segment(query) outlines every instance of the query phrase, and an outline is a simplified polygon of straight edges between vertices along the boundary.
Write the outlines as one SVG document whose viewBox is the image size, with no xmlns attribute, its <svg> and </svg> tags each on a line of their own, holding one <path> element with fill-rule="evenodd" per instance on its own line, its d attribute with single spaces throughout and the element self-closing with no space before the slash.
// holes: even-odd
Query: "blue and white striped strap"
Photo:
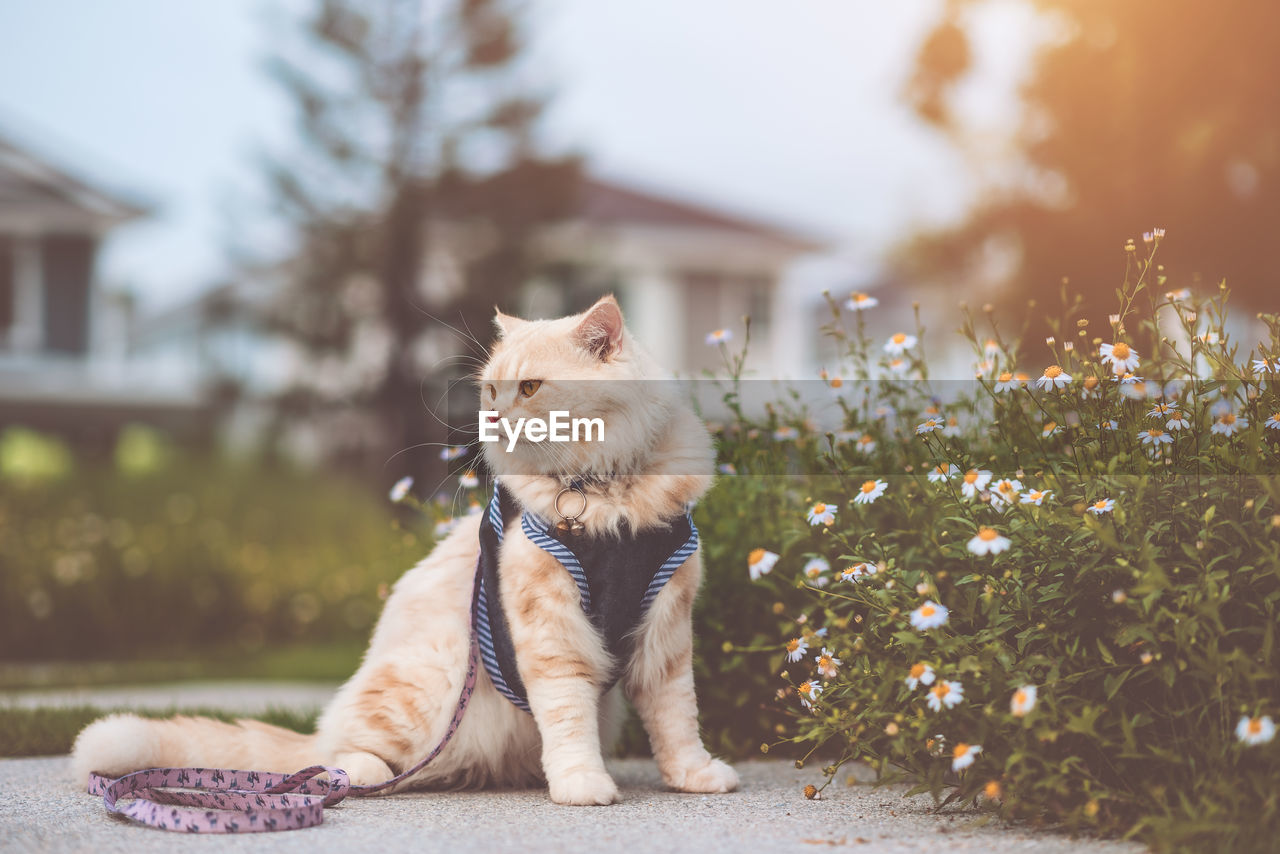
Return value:
<svg viewBox="0 0 1280 854">
<path fill-rule="evenodd" d="M 557 559 L 570 573 L 579 589 L 582 607 L 589 613 L 591 606 L 591 596 L 585 572 L 576 555 L 568 548 L 549 534 L 547 523 L 530 513 L 523 513 L 522 518 L 522 529 L 530 541 Z"/>
<path fill-rule="evenodd" d="M 507 684 L 501 670 L 494 646 L 488 607 L 489 595 L 482 575 L 480 579 L 480 591 L 477 598 L 476 609 L 477 632 L 481 659 L 493 685 L 503 696 L 519 708 L 527 712 L 531 710 L 526 700 L 515 693 Z M 495 489 L 487 513 L 487 522 L 492 526 L 500 544 L 504 535 L 504 527 L 501 513 L 499 491 L 495 482 Z"/>
<path fill-rule="evenodd" d="M 691 516 L 687 516 L 690 529 L 690 534 L 686 542 L 671 555 L 667 559 L 653 577 L 642 600 L 642 611 L 646 611 L 677 569 L 684 564 L 697 549 L 699 544 L 699 534 Z"/>
</svg>

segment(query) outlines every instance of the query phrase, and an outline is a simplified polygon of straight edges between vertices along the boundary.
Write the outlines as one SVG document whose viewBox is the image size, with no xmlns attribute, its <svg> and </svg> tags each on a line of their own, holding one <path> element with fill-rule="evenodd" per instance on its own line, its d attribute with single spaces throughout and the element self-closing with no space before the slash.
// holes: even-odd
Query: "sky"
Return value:
<svg viewBox="0 0 1280 854">
<path fill-rule="evenodd" d="M 532 0 L 530 68 L 556 91 L 542 131 L 549 148 L 584 152 L 594 170 L 607 177 L 795 228 L 867 258 L 913 227 L 958 219 L 975 192 L 974 179 L 959 153 L 914 119 L 899 99 L 902 83 L 920 40 L 939 12 L 941 0 L 889 3 L 807 0 L 782 5 L 772 0 Z M 79 174 L 148 202 L 153 215 L 120 231 L 105 248 L 101 270 L 104 285 L 134 289 L 152 307 L 183 299 L 229 273 L 231 248 L 268 251 L 271 230 L 261 218 L 262 153 L 288 151 L 293 131 L 289 104 L 264 71 L 264 63 L 306 0 L 224 0 L 178 3 L 167 0 L 43 0 L 0 4 L 0 31 L 7 35 L 0 56 L 0 133 Z M 1020 22 L 1007 13 L 977 35 L 991 44 L 968 99 L 976 119 L 1007 126 L 1017 72 L 1027 53 L 1004 36 Z"/>
</svg>

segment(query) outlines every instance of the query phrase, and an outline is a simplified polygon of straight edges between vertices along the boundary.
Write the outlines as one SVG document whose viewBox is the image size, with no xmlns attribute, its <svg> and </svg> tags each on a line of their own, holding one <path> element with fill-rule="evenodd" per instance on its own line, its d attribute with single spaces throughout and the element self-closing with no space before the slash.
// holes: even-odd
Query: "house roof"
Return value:
<svg viewBox="0 0 1280 854">
<path fill-rule="evenodd" d="M 41 220 L 70 220 L 96 225 L 108 225 L 133 219 L 148 214 L 148 208 L 140 203 L 85 181 L 33 154 L 7 139 L 0 137 L 0 215 L 14 215 Z"/>
<path fill-rule="evenodd" d="M 583 178 L 577 204 L 579 216 L 590 222 L 609 225 L 626 224 L 642 224 L 674 228 L 706 228 L 743 234 L 781 244 L 798 251 L 816 251 L 825 247 L 822 242 L 783 228 L 692 202 L 642 190 L 591 176 Z"/>
</svg>

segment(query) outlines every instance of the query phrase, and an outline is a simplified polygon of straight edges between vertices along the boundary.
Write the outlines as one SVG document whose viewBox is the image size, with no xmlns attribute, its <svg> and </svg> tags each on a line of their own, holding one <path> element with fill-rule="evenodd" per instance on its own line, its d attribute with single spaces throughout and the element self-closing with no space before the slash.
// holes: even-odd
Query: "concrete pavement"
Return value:
<svg viewBox="0 0 1280 854">
<path fill-rule="evenodd" d="M 261 852 L 369 851 L 426 854 L 500 852 L 531 854 L 570 852 L 695 852 L 703 854 L 841 850 L 879 852 L 1034 852 L 1038 854 L 1137 854 L 1143 847 L 1119 842 L 1071 839 L 1061 835 L 993 824 L 968 828 L 976 813 L 934 814 L 928 796 L 901 797 L 906 787 L 830 786 L 821 800 L 805 800 L 803 786 L 821 782 L 819 770 L 798 770 L 783 760 L 758 760 L 738 764 L 744 782 L 741 791 L 716 797 L 665 792 L 652 760 L 615 760 L 609 764 L 623 791 L 624 803 L 603 809 L 554 806 L 542 790 L 410 794 L 350 800 L 328 811 L 322 826 L 298 831 L 240 836 L 190 836 L 149 829 L 107 815 L 100 801 L 69 781 L 67 757 L 0 760 L 0 852 L 88 851 L 139 854 L 176 851 Z"/>
</svg>

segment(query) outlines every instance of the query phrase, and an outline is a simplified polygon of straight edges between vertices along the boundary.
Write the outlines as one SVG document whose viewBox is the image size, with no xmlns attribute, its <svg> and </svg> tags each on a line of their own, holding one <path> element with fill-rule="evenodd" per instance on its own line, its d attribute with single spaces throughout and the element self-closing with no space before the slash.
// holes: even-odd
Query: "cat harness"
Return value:
<svg viewBox="0 0 1280 854">
<path fill-rule="evenodd" d="M 530 712 L 526 692 L 517 667 L 514 646 L 500 600 L 498 562 L 506 527 L 519 515 L 521 528 L 528 539 L 559 562 L 578 585 L 582 608 L 617 664 L 601 692 L 615 685 L 633 650 L 635 632 L 653 601 L 678 568 L 697 550 L 699 537 L 689 513 L 671 520 L 666 526 L 635 532 L 625 529 L 618 535 L 591 536 L 565 531 L 530 512 L 521 512 L 514 498 L 496 484 L 480 530 L 480 587 L 477 597 L 476 626 L 482 661 L 496 689 L 517 707 Z"/>
</svg>

